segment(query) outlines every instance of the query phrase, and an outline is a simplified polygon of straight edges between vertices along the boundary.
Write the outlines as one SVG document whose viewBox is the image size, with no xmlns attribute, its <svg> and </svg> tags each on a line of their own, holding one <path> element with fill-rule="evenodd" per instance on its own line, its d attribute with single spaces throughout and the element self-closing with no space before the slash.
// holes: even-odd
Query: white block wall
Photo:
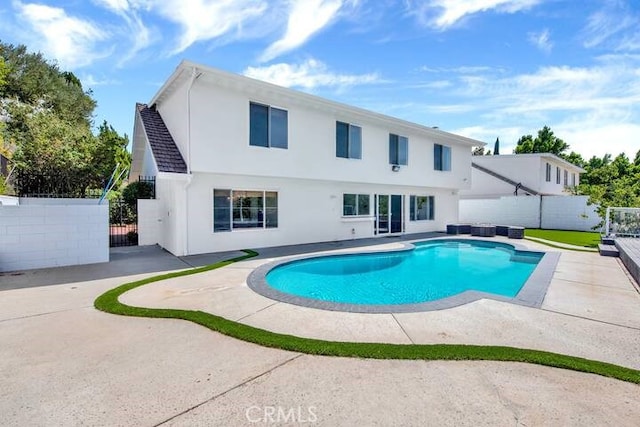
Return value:
<svg viewBox="0 0 640 427">
<path fill-rule="evenodd" d="M 96 200 L 92 200 L 90 204 L 50 204 L 65 202 L 59 199 L 55 201 L 41 199 L 43 204 L 37 205 L 33 201 L 13 206 L 0 206 L 0 271 L 10 271 L 39 268 L 105 262 L 109 261 L 108 204 L 98 205 Z"/>
<path fill-rule="evenodd" d="M 529 228 L 539 228 L 539 210 L 540 196 L 524 196 L 520 197 L 503 197 L 496 199 L 461 199 L 459 205 L 459 223 L 490 223 L 498 225 L 506 225 L 523 226 Z"/>
<path fill-rule="evenodd" d="M 573 230 L 582 231 L 594 231 L 593 227 L 597 227 L 602 220 L 597 213 L 595 205 L 587 206 L 588 196 L 571 196 L 567 197 L 559 196 L 544 196 L 542 206 L 542 228 L 547 229 Z"/>
<path fill-rule="evenodd" d="M 512 196 L 493 199 L 460 199 L 460 205 L 459 218 L 461 223 L 489 223 L 501 225 L 515 225 L 533 228 L 586 231 L 594 231 L 593 227 L 598 225 L 601 220 L 596 211 L 596 206 L 587 206 L 588 196 L 542 196 L 542 204 L 539 196 Z"/>
</svg>

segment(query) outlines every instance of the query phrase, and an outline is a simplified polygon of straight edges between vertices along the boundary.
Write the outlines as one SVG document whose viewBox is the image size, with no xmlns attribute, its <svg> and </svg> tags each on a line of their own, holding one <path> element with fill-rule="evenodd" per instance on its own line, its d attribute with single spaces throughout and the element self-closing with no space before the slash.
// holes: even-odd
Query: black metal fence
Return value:
<svg viewBox="0 0 640 427">
<path fill-rule="evenodd" d="M 17 196 L 22 197 L 59 198 L 97 198 L 101 196 L 102 191 L 93 187 L 82 175 L 28 174 L 18 171 L 12 178 L 11 184 L 15 190 Z"/>
</svg>

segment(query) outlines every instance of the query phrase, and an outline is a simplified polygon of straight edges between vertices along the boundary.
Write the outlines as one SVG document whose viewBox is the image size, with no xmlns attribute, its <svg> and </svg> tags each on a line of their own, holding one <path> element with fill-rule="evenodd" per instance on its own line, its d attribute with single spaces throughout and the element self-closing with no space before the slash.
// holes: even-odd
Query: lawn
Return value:
<svg viewBox="0 0 640 427">
<path fill-rule="evenodd" d="M 525 237 L 530 237 L 539 238 L 556 242 L 557 242 L 579 246 L 596 248 L 600 240 L 600 234 L 596 232 L 587 232 L 575 231 L 557 230 L 535 229 L 525 229 Z"/>
</svg>

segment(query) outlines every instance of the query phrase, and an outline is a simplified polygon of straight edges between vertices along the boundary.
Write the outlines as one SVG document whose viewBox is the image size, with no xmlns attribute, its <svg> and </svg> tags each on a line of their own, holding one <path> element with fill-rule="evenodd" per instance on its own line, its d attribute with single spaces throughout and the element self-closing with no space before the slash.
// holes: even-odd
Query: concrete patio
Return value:
<svg viewBox="0 0 640 427">
<path fill-rule="evenodd" d="M 327 425 L 451 425 L 636 425 L 640 415 L 640 386 L 588 374 L 519 363 L 371 360 L 319 357 L 264 348 L 229 338 L 185 321 L 120 317 L 96 311 L 91 304 L 99 294 L 124 282 L 165 272 L 208 263 L 233 254 L 218 254 L 178 259 L 157 248 L 137 248 L 114 253 L 110 264 L 31 271 L 0 277 L 0 374 L 3 379 L 0 402 L 3 425 L 240 425 L 273 424 L 269 414 L 294 410 L 295 421 Z M 594 254 L 561 250 L 561 258 L 541 310 L 486 299 L 442 311 L 398 314 L 358 314 L 321 311 L 272 301 L 250 291 L 244 279 L 255 266 L 296 252 L 294 247 L 262 251 L 262 256 L 206 273 L 150 284 L 123 295 L 122 302 L 149 307 L 176 307 L 203 310 L 254 326 L 290 334 L 345 341 L 494 344 L 547 350 L 640 368 L 640 295 L 619 261 Z M 319 246 L 315 249 L 349 251 L 364 243 L 368 251 L 398 244 L 389 239 L 383 246 L 363 242 Z M 550 249 L 533 242 L 523 242 L 533 249 Z M 313 253 L 312 246 L 298 249 Z"/>
</svg>

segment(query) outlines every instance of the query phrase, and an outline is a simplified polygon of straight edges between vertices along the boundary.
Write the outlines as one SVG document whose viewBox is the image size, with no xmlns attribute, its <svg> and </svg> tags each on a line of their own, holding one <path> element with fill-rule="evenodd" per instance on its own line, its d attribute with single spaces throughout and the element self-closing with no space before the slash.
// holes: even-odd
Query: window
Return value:
<svg viewBox="0 0 640 427">
<path fill-rule="evenodd" d="M 408 138 L 390 133 L 389 138 L 389 163 L 393 165 L 408 165 Z"/>
<path fill-rule="evenodd" d="M 435 216 L 435 196 L 420 196 L 410 195 L 410 220 L 413 221 L 430 220 L 434 220 Z"/>
<path fill-rule="evenodd" d="M 434 169 L 442 171 L 451 171 L 451 149 L 450 147 L 438 144 L 434 144 Z"/>
<path fill-rule="evenodd" d="M 250 146 L 272 147 L 288 149 L 288 111 L 265 105 L 254 103 L 250 103 Z"/>
<path fill-rule="evenodd" d="M 560 184 L 561 183 L 561 179 L 560 176 L 561 176 L 560 172 L 560 168 L 558 167 L 556 167 L 556 184 Z"/>
<path fill-rule="evenodd" d="M 564 170 L 564 186 L 568 186 L 568 171 L 566 170 Z"/>
<path fill-rule="evenodd" d="M 370 215 L 370 195 L 366 194 L 343 194 L 343 216 L 363 216 Z"/>
<path fill-rule="evenodd" d="M 551 167 L 550 163 L 546 163 L 546 182 L 551 182 Z"/>
<path fill-rule="evenodd" d="M 572 184 L 571 184 L 574 188 L 576 185 L 576 174 L 574 173 L 572 173 L 571 180 Z"/>
<path fill-rule="evenodd" d="M 339 157 L 346 158 L 361 159 L 362 155 L 361 141 L 362 137 L 362 132 L 361 127 L 338 121 L 336 124 L 336 156 Z"/>
<path fill-rule="evenodd" d="M 278 192 L 262 191 L 232 190 L 214 189 L 213 209 L 214 215 L 214 221 L 213 232 L 231 231 L 235 229 L 258 228 L 276 228 L 278 225 Z"/>
</svg>

